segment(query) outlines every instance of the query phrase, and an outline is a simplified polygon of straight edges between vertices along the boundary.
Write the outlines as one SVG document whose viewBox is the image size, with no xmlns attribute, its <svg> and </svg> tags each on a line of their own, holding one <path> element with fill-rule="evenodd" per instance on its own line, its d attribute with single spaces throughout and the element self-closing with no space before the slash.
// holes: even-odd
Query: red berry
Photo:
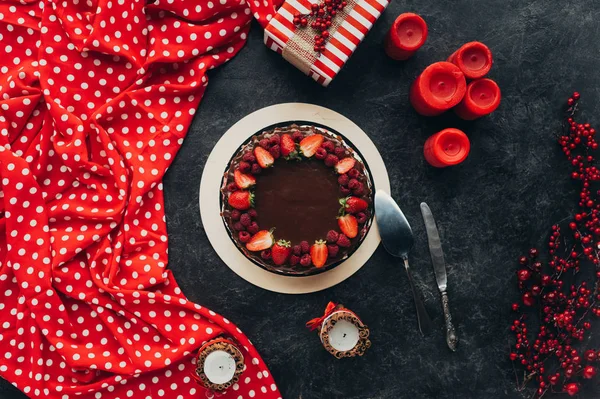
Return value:
<svg viewBox="0 0 600 399">
<path fill-rule="evenodd" d="M 269 150 L 269 152 L 274 159 L 278 159 L 281 155 L 281 150 L 279 144 L 274 144 Z"/>
<path fill-rule="evenodd" d="M 354 179 L 350 179 L 348 183 L 348 188 L 352 190 L 353 190 L 359 187 L 360 183 L 358 180 L 353 178 Z"/>
<path fill-rule="evenodd" d="M 534 296 L 529 292 L 525 292 L 522 297 L 523 303 L 527 306 L 533 306 L 535 302 Z"/>
<path fill-rule="evenodd" d="M 585 358 L 588 362 L 592 362 L 596 360 L 596 354 L 594 350 L 587 350 L 585 353 Z"/>
<path fill-rule="evenodd" d="M 258 224 L 255 222 L 254 222 L 249 226 L 248 226 L 247 230 L 250 234 L 254 235 L 255 234 L 260 230 Z"/>
<path fill-rule="evenodd" d="M 318 149 L 315 154 L 315 158 L 321 160 L 325 159 L 327 156 L 327 151 L 323 148 L 322 147 Z"/>
<path fill-rule="evenodd" d="M 233 229 L 237 231 L 241 231 L 245 230 L 245 228 L 240 222 L 236 222 L 233 226 Z"/>
<path fill-rule="evenodd" d="M 247 162 L 243 161 L 239 163 L 239 171 L 243 173 L 247 173 L 250 172 L 251 168 L 251 164 Z"/>
<path fill-rule="evenodd" d="M 296 142 L 300 142 L 304 137 L 304 136 L 301 132 L 297 131 L 292 134 L 292 139 Z"/>
<path fill-rule="evenodd" d="M 344 234 L 340 234 L 340 235 L 336 244 L 340 247 L 345 248 L 349 247 L 351 244 L 351 243 L 348 237 L 347 238 Z"/>
<path fill-rule="evenodd" d="M 252 220 L 248 213 L 243 213 L 240 218 L 240 222 L 243 226 L 248 227 L 252 224 Z"/>
<path fill-rule="evenodd" d="M 296 255 L 292 255 L 289 260 L 289 264 L 292 266 L 293 266 L 297 265 L 300 261 L 300 257 Z"/>
<path fill-rule="evenodd" d="M 328 254 L 329 258 L 335 258 L 338 254 L 339 250 L 339 246 L 337 245 L 329 245 L 327 246 L 328 250 Z"/>
<path fill-rule="evenodd" d="M 576 396 L 579 391 L 579 385 L 576 383 L 570 383 L 566 385 L 565 386 L 565 390 L 568 394 L 570 396 Z"/>
<path fill-rule="evenodd" d="M 261 258 L 267 260 L 271 259 L 271 249 L 266 249 L 261 252 Z"/>
<path fill-rule="evenodd" d="M 302 241 L 300 244 L 302 253 L 305 254 L 309 253 L 310 248 L 310 244 L 306 241 Z"/>
<path fill-rule="evenodd" d="M 352 193 L 352 191 L 346 187 L 342 186 L 340 188 L 340 192 L 345 196 L 346 196 Z"/>
<path fill-rule="evenodd" d="M 292 251 L 294 255 L 298 256 L 302 255 L 302 249 L 301 245 L 295 245 L 294 247 L 293 245 Z"/>
<path fill-rule="evenodd" d="M 279 145 L 280 143 L 281 138 L 280 137 L 278 134 L 276 134 L 269 138 L 269 144 L 270 146 Z"/>
<path fill-rule="evenodd" d="M 327 152 L 331 153 L 333 152 L 335 148 L 335 144 L 331 141 L 327 140 L 322 144 L 322 148 L 324 148 Z"/>
<path fill-rule="evenodd" d="M 305 267 L 307 267 L 311 265 L 312 261 L 311 257 L 309 254 L 305 254 L 301 257 L 300 262 L 300 264 Z"/>
<path fill-rule="evenodd" d="M 339 233 L 334 230 L 331 230 L 327 233 L 326 240 L 329 243 L 336 243 L 339 237 Z"/>
<path fill-rule="evenodd" d="M 251 173 L 254 175 L 260 174 L 262 172 L 262 168 L 256 163 L 252 165 L 251 169 Z"/>
<path fill-rule="evenodd" d="M 596 373 L 596 369 L 592 366 L 589 366 L 589 365 L 585 367 L 583 373 L 583 377 L 586 379 L 590 379 L 594 377 Z"/>
<path fill-rule="evenodd" d="M 522 269 L 517 272 L 518 278 L 521 281 L 526 281 L 531 277 L 531 273 L 529 269 Z"/>
<path fill-rule="evenodd" d="M 343 174 L 338 177 L 338 184 L 340 184 L 340 186 L 347 186 L 349 182 L 349 178 L 347 174 Z"/>
<path fill-rule="evenodd" d="M 343 147 L 339 147 L 339 146 L 334 149 L 333 153 L 339 158 L 343 157 L 346 153 L 346 151 Z"/>
<path fill-rule="evenodd" d="M 353 194 L 357 196 L 360 196 L 364 194 L 365 192 L 364 186 L 363 184 L 359 182 L 359 186 L 353 190 Z"/>
<path fill-rule="evenodd" d="M 356 218 L 359 224 L 363 224 L 367 222 L 368 218 L 366 214 L 363 212 L 359 212 L 361 213 L 356 214 Z"/>
<path fill-rule="evenodd" d="M 236 221 L 240 219 L 241 215 L 241 212 L 239 210 L 235 209 L 233 210 L 232 210 L 230 215 L 232 220 Z"/>
<path fill-rule="evenodd" d="M 250 152 L 247 152 L 243 155 L 242 160 L 251 164 L 257 161 L 254 155 Z"/>
<path fill-rule="evenodd" d="M 238 186 L 233 182 L 227 185 L 227 191 L 232 192 L 234 192 L 238 190 Z"/>
<path fill-rule="evenodd" d="M 259 144 L 259 146 L 265 149 L 268 149 L 269 147 L 269 140 L 265 138 L 263 139 L 261 139 L 258 144 Z"/>
<path fill-rule="evenodd" d="M 326 156 L 325 161 L 325 165 L 329 167 L 333 167 L 338 163 L 339 159 L 337 156 L 330 154 Z"/>
<path fill-rule="evenodd" d="M 251 238 L 251 234 L 245 231 L 240 231 L 238 236 L 240 241 L 243 243 L 245 243 L 249 242 Z"/>
<path fill-rule="evenodd" d="M 257 211 L 255 209 L 251 209 L 247 211 L 248 215 L 253 219 L 256 219 L 257 215 Z"/>
<path fill-rule="evenodd" d="M 360 176 L 360 172 L 356 169 L 351 169 L 348 173 L 348 174 L 351 179 L 355 179 L 359 177 Z"/>
</svg>

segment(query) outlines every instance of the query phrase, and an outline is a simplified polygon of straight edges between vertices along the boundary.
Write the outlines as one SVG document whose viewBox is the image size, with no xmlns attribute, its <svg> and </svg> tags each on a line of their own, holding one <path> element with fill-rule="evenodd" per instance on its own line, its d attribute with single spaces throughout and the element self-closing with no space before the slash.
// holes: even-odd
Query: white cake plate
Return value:
<svg viewBox="0 0 600 399">
<path fill-rule="evenodd" d="M 241 145 L 252 135 L 272 125 L 284 122 L 307 121 L 329 127 L 345 136 L 359 151 L 369 168 L 375 188 L 390 192 L 390 184 L 388 174 L 382 158 L 374 144 L 363 130 L 347 118 L 329 109 L 310 104 L 300 103 L 286 103 L 267 107 L 254 112 L 243 118 L 231 127 L 216 144 L 206 163 L 201 180 L 199 198 L 201 219 L 208 238 L 215 251 L 228 267 L 245 280 L 263 289 L 286 294 L 301 294 L 315 292 L 329 288 L 349 278 L 365 264 L 379 245 L 380 238 L 376 222 L 374 220 L 367 235 L 358 249 L 346 260 L 331 270 L 312 276 L 291 276 L 279 275 L 265 270 L 247 259 L 235 245 L 229 236 L 220 214 L 220 191 L 223 175 L 231 158 Z"/>
</svg>

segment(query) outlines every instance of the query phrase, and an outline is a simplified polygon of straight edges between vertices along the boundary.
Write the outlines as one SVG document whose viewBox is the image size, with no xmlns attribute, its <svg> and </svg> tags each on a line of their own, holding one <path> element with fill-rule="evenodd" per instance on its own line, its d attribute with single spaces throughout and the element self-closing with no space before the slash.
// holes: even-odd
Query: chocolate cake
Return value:
<svg viewBox="0 0 600 399">
<path fill-rule="evenodd" d="M 373 187 L 369 173 L 358 153 L 340 136 L 319 127 L 293 124 L 288 126 L 278 127 L 255 135 L 237 151 L 224 175 L 221 192 L 222 198 L 222 217 L 234 243 L 249 259 L 269 271 L 289 275 L 311 275 L 330 269 L 351 255 L 358 247 L 368 232 L 372 221 Z"/>
</svg>

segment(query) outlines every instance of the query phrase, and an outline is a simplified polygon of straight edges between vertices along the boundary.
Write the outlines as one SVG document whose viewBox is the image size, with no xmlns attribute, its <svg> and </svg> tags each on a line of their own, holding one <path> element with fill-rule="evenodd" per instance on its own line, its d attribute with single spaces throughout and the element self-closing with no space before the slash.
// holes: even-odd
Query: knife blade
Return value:
<svg viewBox="0 0 600 399">
<path fill-rule="evenodd" d="M 438 287 L 441 293 L 447 290 L 447 278 L 445 261 L 440 239 L 435 220 L 429 207 L 424 201 L 420 206 L 426 229 L 430 253 Z"/>
<path fill-rule="evenodd" d="M 420 206 L 426 229 L 432 262 L 436 279 L 442 298 L 442 303 L 446 328 L 446 341 L 449 348 L 453 351 L 457 350 L 458 338 L 455 328 L 453 324 L 449 306 L 449 302 L 447 292 L 447 279 L 446 266 L 438 230 L 432 212 L 427 204 L 424 201 Z"/>
</svg>

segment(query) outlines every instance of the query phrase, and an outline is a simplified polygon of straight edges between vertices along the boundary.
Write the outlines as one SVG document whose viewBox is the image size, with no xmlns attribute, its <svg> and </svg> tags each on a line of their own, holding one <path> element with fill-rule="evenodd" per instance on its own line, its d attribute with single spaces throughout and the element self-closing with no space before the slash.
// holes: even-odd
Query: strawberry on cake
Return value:
<svg viewBox="0 0 600 399">
<path fill-rule="evenodd" d="M 368 172 L 361 158 L 340 136 L 319 127 L 293 124 L 285 127 L 278 127 L 253 136 L 234 156 L 224 176 L 222 188 L 222 217 L 236 246 L 251 260 L 271 272 L 293 275 L 311 275 L 330 269 L 351 255 L 364 239 L 372 222 L 372 183 Z"/>
</svg>

